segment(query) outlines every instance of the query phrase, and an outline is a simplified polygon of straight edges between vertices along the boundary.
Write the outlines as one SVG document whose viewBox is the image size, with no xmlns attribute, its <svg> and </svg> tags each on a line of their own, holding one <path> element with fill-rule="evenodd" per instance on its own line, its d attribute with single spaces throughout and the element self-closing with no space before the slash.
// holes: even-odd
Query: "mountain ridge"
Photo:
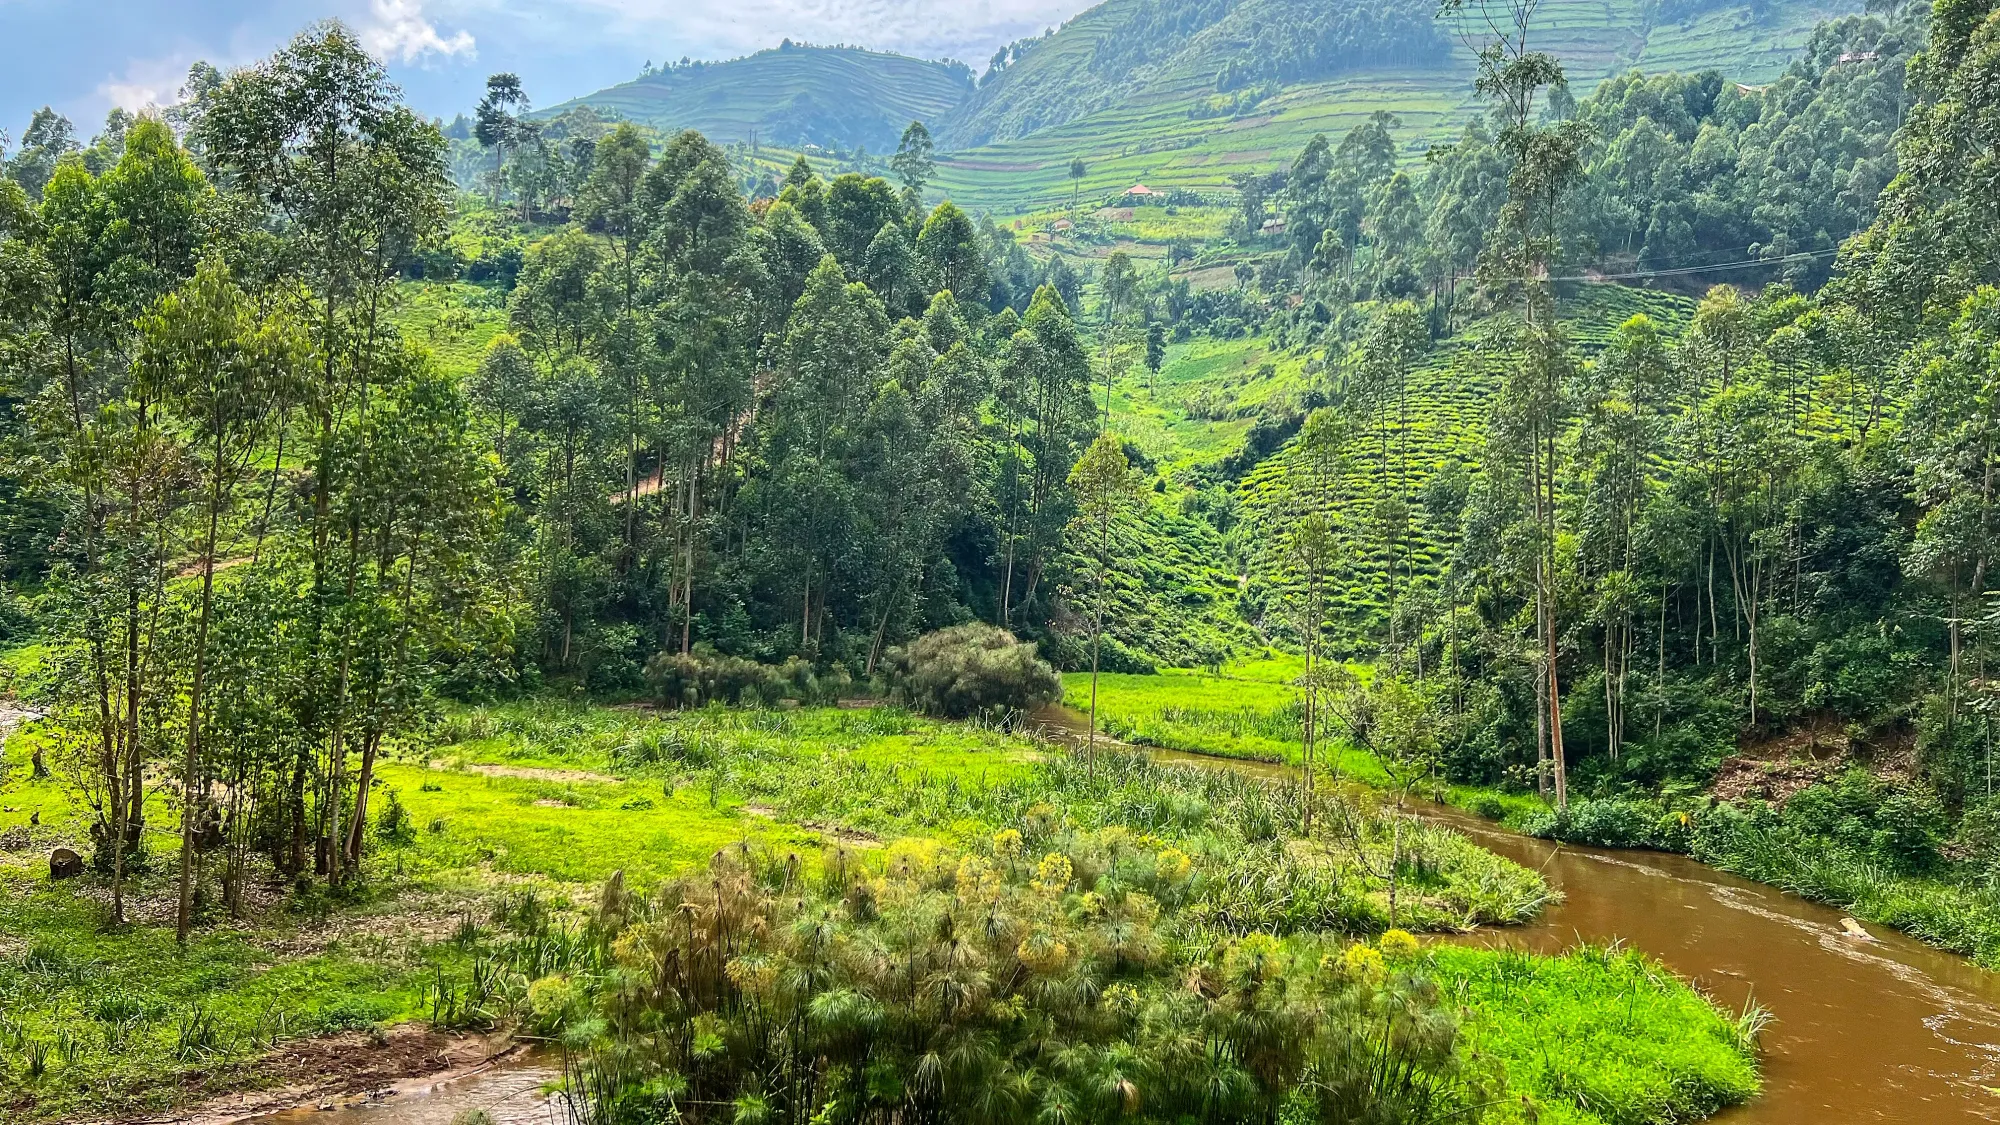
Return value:
<svg viewBox="0 0 2000 1125">
<path fill-rule="evenodd" d="M 855 47 L 798 45 L 786 40 L 782 45 L 736 59 L 673 66 L 542 109 L 536 116 L 551 116 L 586 105 L 670 133 L 692 128 L 721 143 L 765 142 L 782 147 L 892 148 L 911 120 L 936 118 L 963 100 L 972 87 L 972 72 L 961 63 L 924 60 L 904 55 Z"/>
</svg>

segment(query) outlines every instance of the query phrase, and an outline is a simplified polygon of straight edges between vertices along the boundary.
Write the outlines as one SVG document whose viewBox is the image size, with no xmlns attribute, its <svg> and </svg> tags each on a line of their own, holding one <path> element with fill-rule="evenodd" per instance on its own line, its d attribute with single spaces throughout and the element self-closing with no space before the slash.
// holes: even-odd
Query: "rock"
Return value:
<svg viewBox="0 0 2000 1125">
<path fill-rule="evenodd" d="M 16 852 L 26 850 L 30 843 L 29 830 L 24 826 L 17 826 L 0 833 L 0 851 Z"/>
<path fill-rule="evenodd" d="M 84 862 L 79 854 L 68 848 L 57 848 L 50 854 L 50 880 L 61 880 L 81 876 L 84 872 Z"/>
</svg>

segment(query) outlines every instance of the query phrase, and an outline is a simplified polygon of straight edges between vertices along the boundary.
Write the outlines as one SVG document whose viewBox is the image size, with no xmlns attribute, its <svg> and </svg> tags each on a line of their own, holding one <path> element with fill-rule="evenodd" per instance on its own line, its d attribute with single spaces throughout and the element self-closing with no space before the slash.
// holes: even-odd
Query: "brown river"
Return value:
<svg viewBox="0 0 2000 1125">
<path fill-rule="evenodd" d="M 1621 941 L 1656 958 L 1736 1011 L 1752 997 L 1774 1016 L 1762 1039 L 1765 1088 L 1760 1099 L 1712 1119 L 1719 1125 L 1818 1125 L 2000 1122 L 2000 977 L 1882 927 L 1868 926 L 1868 939 L 1848 935 L 1838 912 L 1669 854 L 1576 848 L 1520 836 L 1455 810 L 1429 806 L 1424 815 L 1456 826 L 1495 851 L 1542 873 L 1565 896 L 1533 925 L 1482 932 L 1464 940 L 1554 953 L 1583 942 Z M 564 1118 L 537 1089 L 554 1074 L 530 1058 L 382 1105 L 325 1112 L 295 1111 L 258 1120 L 274 1125 L 447 1125 L 460 1110 L 485 1108 L 499 1125 L 560 1125 Z M 1277 775 L 1280 769 L 1162 752 L 1161 758 Z"/>
</svg>

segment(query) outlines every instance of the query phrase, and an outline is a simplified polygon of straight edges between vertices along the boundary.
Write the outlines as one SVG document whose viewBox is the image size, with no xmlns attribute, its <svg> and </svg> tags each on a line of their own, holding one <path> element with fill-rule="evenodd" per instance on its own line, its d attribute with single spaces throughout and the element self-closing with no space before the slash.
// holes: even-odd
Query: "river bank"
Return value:
<svg viewBox="0 0 2000 1125">
<path fill-rule="evenodd" d="M 1759 1037 L 1765 1089 L 1759 1097 L 1714 1118 L 1724 1125 L 1824 1125 L 1853 1122 L 1911 1125 L 2000 1121 L 2000 976 L 1892 929 L 1853 929 L 1842 911 L 1668 852 L 1583 847 L 1527 836 L 1450 805 L 1424 801 L 1418 814 L 1459 829 L 1493 851 L 1540 872 L 1560 894 L 1538 919 L 1524 926 L 1481 930 L 1458 940 L 1470 945 L 1556 954 L 1584 945 L 1624 944 L 1654 958 L 1733 1011 L 1755 1002 L 1771 1019 Z M 1287 778 L 1291 767 L 1156 750 L 1166 760 Z"/>
<path fill-rule="evenodd" d="M 1538 795 L 1483 786 L 1424 782 L 1420 789 L 1442 803 L 1531 836 L 1614 849 L 1650 849 L 1672 852 L 1909 934 L 1923 942 L 2000 971 L 2000 853 L 1978 839 L 1945 840 L 1921 805 L 1863 770 L 1831 771 L 1818 762 L 1805 772 L 1818 783 L 1784 788 L 1785 801 L 1743 800 L 1729 787 L 1659 799 L 1573 797 L 1568 815 L 1559 815 Z M 1233 664 L 1225 673 L 1178 670 L 1149 675 L 1107 675 L 1100 686 L 1099 729 L 1137 745 L 1246 762 L 1296 766 L 1301 757 L 1295 659 L 1275 656 Z M 1326 772 L 1385 789 L 1391 783 L 1375 758 L 1331 739 L 1321 744 L 1318 758 Z M 1065 678 L 1065 706 L 1080 715 L 1088 706 L 1089 676 L 1073 673 Z M 1782 760 L 1737 760 L 1738 777 L 1785 777 Z M 1967 866 L 1958 859 L 1973 852 L 1984 856 L 1984 866 Z M 1769 786 L 1737 786 L 1733 789 L 1770 796 Z"/>
<path fill-rule="evenodd" d="M 2000 1121 L 2000 1096 L 1988 1088 L 2000 1082 L 2000 978 L 1896 932 L 1870 929 L 1855 937 L 1837 911 L 1671 854 L 1578 847 L 1527 837 L 1447 806 L 1423 803 L 1420 813 L 1463 831 L 1490 849 L 1540 872 L 1562 895 L 1526 926 L 1483 930 L 1450 941 L 1474 948 L 1557 954 L 1585 945 L 1625 944 L 1695 983 L 1720 1005 L 1737 1011 L 1754 1001 L 1772 1014 L 1761 1035 L 1764 1087 L 1762 1095 L 1713 1119 L 1721 1125 L 1823 1125 L 1858 1122 L 1898 1125 Z M 548 1106 L 520 1092 L 534 1083 L 509 1073 L 512 1063 L 453 1087 L 446 1099 L 421 1098 L 328 1116 L 305 1112 L 277 1120 L 315 1125 L 445 1125 L 459 1108 L 497 1109 L 500 1125 L 547 1122 Z M 1285 778 L 1282 767 L 1163 752 L 1165 761 Z"/>
</svg>

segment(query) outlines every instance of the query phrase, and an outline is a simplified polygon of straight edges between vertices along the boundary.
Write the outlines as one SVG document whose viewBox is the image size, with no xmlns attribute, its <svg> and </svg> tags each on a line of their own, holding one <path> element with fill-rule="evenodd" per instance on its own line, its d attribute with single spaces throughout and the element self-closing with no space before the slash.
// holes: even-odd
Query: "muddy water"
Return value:
<svg viewBox="0 0 2000 1125">
<path fill-rule="evenodd" d="M 246 1119 L 238 1125 L 449 1125 L 460 1115 L 482 1110 L 496 1125 L 569 1125 L 569 1117 L 559 1099 L 550 1099 L 542 1087 L 560 1077 L 559 1070 L 545 1059 L 528 1055 L 511 1057 L 482 1070 L 446 1081 L 400 1087 L 371 1096 L 370 1100 L 323 1111 L 311 1105 Z"/>
<path fill-rule="evenodd" d="M 1752 997 L 1775 1017 L 1762 1038 L 1765 1092 L 1757 1101 L 1714 1118 L 1718 1125 L 1818 1125 L 2000 1122 L 2000 1086 L 2000 977 L 1885 928 L 1870 925 L 1866 940 L 1847 934 L 1841 913 L 1675 855 L 1569 847 L 1521 836 L 1447 807 L 1430 806 L 1423 815 L 1456 826 L 1489 848 L 1541 873 L 1566 896 L 1530 926 L 1491 930 L 1466 937 L 1467 942 L 1556 953 L 1582 942 L 1622 941 L 1653 956 L 1737 1011 Z M 1228 763 L 1267 776 L 1289 773 L 1279 766 Z M 1159 757 L 1214 767 L 1218 759 L 1163 753 Z"/>
</svg>

